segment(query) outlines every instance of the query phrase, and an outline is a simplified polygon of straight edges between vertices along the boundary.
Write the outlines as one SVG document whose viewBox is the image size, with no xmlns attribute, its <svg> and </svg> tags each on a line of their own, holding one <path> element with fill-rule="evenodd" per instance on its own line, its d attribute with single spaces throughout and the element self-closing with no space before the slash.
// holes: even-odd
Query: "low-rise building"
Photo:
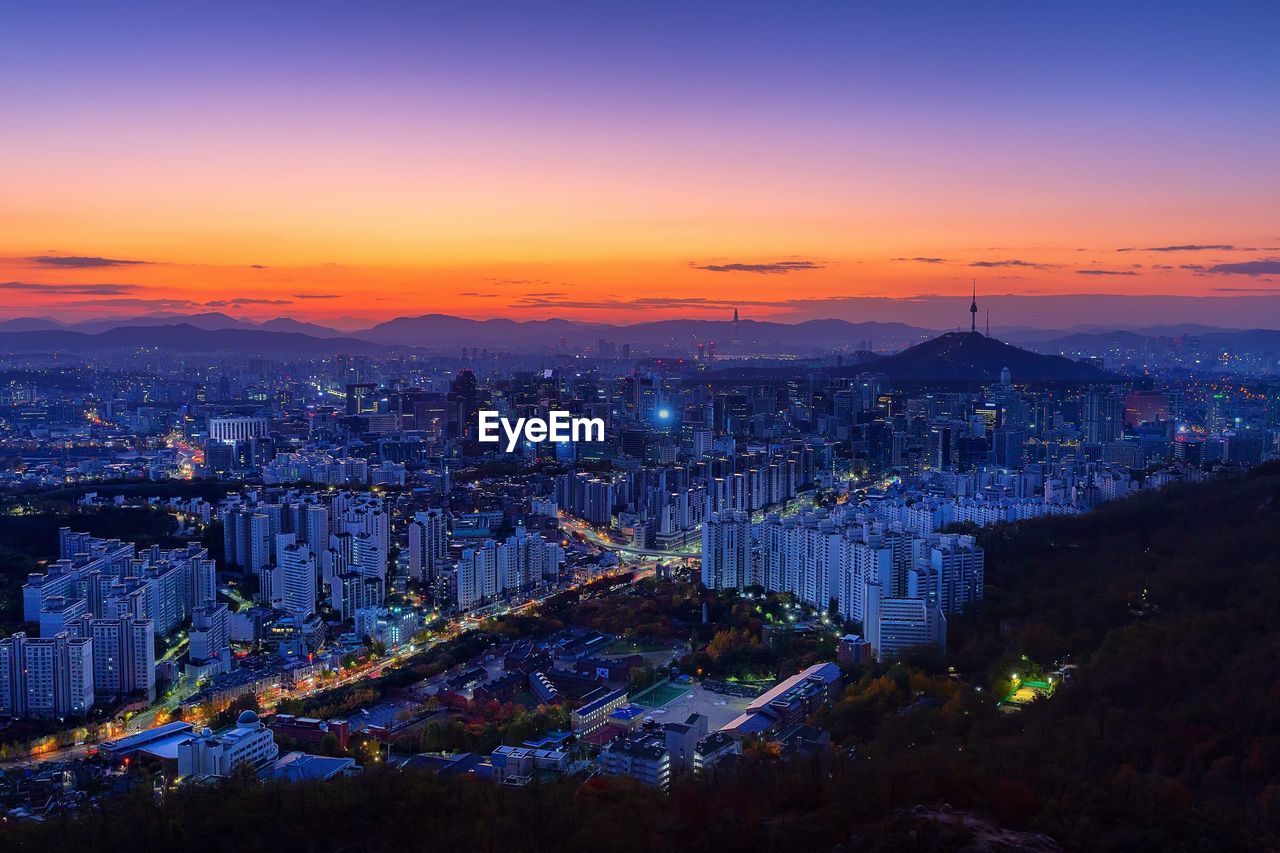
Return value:
<svg viewBox="0 0 1280 853">
<path fill-rule="evenodd" d="M 717 731 L 708 735 L 698 742 L 693 754 L 693 769 L 695 773 L 707 772 L 728 756 L 741 754 L 741 741 L 722 731 Z"/>
<path fill-rule="evenodd" d="M 601 766 L 604 773 L 615 776 L 627 776 L 665 791 L 669 787 L 671 776 L 671 755 L 662 735 L 638 733 L 618 735 L 605 747 L 600 756 Z"/>
<path fill-rule="evenodd" d="M 272 731 L 265 726 L 254 711 L 244 711 L 239 717 L 235 726 L 216 734 L 206 728 L 199 735 L 187 738 L 178 744 L 178 774 L 180 778 L 195 776 L 229 776 L 237 765 L 248 763 L 258 770 L 275 761 L 279 752 Z"/>
<path fill-rule="evenodd" d="M 837 664 L 828 662 L 814 665 L 801 672 L 782 681 L 750 703 L 745 712 L 721 729 L 735 737 L 759 736 L 776 733 L 786 728 L 800 724 L 821 706 L 837 698 L 843 685 L 842 672 Z"/>
<path fill-rule="evenodd" d="M 505 782 L 508 778 L 519 777 L 530 777 L 537 771 L 545 771 L 563 773 L 569 768 L 569 753 L 559 749 L 532 748 L 525 746 L 515 746 L 501 745 L 494 750 L 490 757 L 495 779 L 500 782 Z"/>
<path fill-rule="evenodd" d="M 588 734 L 607 723 L 609 714 L 618 708 L 628 703 L 628 691 L 620 689 L 614 690 L 602 687 L 583 697 L 584 703 L 571 713 L 571 723 L 574 731 L 581 734 Z"/>
</svg>

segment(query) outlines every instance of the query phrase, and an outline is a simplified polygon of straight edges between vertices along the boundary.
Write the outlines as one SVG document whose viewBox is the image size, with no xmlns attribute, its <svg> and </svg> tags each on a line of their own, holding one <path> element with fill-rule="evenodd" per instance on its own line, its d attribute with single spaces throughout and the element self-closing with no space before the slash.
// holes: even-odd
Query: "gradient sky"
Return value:
<svg viewBox="0 0 1280 853">
<path fill-rule="evenodd" d="M 352 327 L 398 315 L 440 312 L 470 316 L 569 317 L 631 322 L 663 316 L 720 316 L 735 303 L 750 317 L 889 319 L 899 298 L 963 295 L 975 276 L 984 294 L 1207 297 L 1226 322 L 1277 326 L 1280 318 L 1280 134 L 1280 7 L 1275 4 L 1083 4 L 610 3 L 557 3 L 4 4 L 0 13 L 0 316 L 92 317 L 210 309 L 258 319 L 286 316 Z M 1016 321 L 1059 326 L 1064 304 L 1087 316 L 1089 300 L 1025 300 Z M 1198 302 L 1160 301 L 1194 321 Z"/>
</svg>

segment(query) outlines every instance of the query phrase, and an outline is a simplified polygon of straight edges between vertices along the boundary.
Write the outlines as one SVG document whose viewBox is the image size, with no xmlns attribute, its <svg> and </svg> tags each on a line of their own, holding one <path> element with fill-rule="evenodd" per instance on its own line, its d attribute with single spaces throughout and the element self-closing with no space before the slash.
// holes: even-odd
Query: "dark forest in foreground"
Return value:
<svg viewBox="0 0 1280 853">
<path fill-rule="evenodd" d="M 3 849 L 92 851 L 121 849 L 594 851 L 900 849 L 961 848 L 972 839 L 912 812 L 912 806 L 948 804 L 1016 832 L 1046 834 L 1068 850 L 1239 850 L 1280 845 L 1280 523 L 1280 466 L 1270 464 L 1239 478 L 1142 494 L 1081 517 L 1044 519 L 986 532 L 988 597 L 979 611 L 951 625 L 951 659 L 960 679 L 927 662 L 854 671 L 844 698 L 818 719 L 853 756 L 837 755 L 829 772 L 801 762 L 784 763 L 764 750 L 749 750 L 735 768 L 711 778 L 678 781 L 667 798 L 625 780 L 568 781 L 511 791 L 482 782 L 387 771 L 320 785 L 267 785 L 236 778 L 217 788 L 185 788 L 156 803 L 146 785 L 99 812 L 32 825 L 10 825 L 0 836 Z M 1076 681 L 1052 697 L 1013 715 L 996 712 L 990 690 L 973 690 L 1025 656 L 1041 665 L 1068 658 L 1081 665 Z"/>
</svg>

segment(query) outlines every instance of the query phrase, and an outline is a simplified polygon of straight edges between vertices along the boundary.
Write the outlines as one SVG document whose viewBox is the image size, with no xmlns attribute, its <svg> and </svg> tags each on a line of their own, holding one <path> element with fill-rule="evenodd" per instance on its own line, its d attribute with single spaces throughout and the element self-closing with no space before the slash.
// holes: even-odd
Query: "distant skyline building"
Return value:
<svg viewBox="0 0 1280 853">
<path fill-rule="evenodd" d="M 208 436 L 210 440 L 231 443 L 250 440 L 254 438 L 265 437 L 268 433 L 268 419 L 264 417 L 246 416 L 230 416 L 228 417 L 209 417 L 208 422 Z"/>
</svg>

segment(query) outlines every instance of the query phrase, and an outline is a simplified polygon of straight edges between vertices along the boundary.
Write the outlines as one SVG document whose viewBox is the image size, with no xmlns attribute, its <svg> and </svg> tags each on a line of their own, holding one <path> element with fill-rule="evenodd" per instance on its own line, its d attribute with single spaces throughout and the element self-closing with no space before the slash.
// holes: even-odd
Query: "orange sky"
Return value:
<svg viewBox="0 0 1280 853">
<path fill-rule="evenodd" d="M 101 316 L 212 309 L 259 320 L 280 315 L 353 327 L 399 315 L 442 312 L 471 316 L 576 317 L 625 322 L 743 308 L 748 316 L 821 317 L 831 297 L 962 295 L 976 276 L 984 293 L 1246 295 L 1280 291 L 1280 187 L 1275 166 L 1274 52 L 1263 27 L 1243 16 L 1119 15 L 1111 5 L 1073 15 L 1006 11 L 992 18 L 946 6 L 926 18 L 869 10 L 727 12 L 662 6 L 594 13 L 503 11 L 477 19 L 453 10 L 276 5 L 188 18 L 179 10 L 139 16 L 101 12 L 63 20 L 34 6 L 14 15 L 0 73 L 5 132 L 0 135 L 0 317 L 43 315 L 71 321 Z"/>
</svg>

